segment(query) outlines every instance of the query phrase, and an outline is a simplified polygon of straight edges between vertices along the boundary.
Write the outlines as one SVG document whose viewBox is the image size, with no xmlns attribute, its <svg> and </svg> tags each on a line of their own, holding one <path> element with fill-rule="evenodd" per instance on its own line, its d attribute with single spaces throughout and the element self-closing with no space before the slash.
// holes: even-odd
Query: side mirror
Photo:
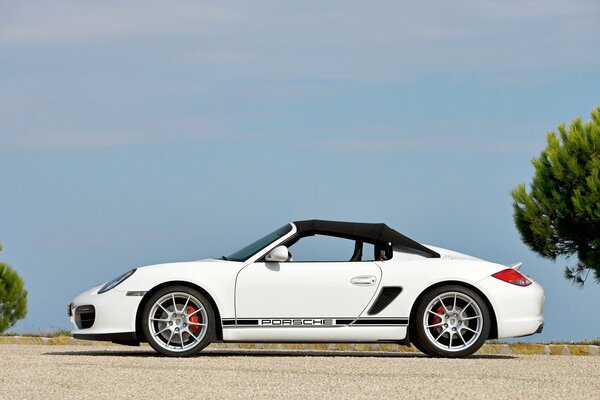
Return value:
<svg viewBox="0 0 600 400">
<path fill-rule="evenodd" d="M 288 260 L 288 250 L 286 246 L 282 245 L 276 247 L 268 253 L 265 259 L 268 262 L 284 262 Z"/>
</svg>

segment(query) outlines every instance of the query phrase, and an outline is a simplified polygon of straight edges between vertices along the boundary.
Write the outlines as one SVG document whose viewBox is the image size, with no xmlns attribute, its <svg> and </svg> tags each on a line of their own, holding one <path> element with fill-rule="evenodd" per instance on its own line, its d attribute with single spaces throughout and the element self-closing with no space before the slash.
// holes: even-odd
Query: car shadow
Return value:
<svg viewBox="0 0 600 400">
<path fill-rule="evenodd" d="M 364 358 L 433 358 L 421 353 L 400 352 L 352 351 L 344 351 L 334 350 L 328 351 L 306 350 L 258 350 L 250 349 L 246 350 L 230 349 L 213 349 L 202 351 L 194 357 L 200 358 L 205 357 L 341 357 Z M 60 356 L 90 356 L 113 357 L 153 357 L 160 358 L 165 357 L 152 350 L 117 350 L 93 349 L 95 350 L 77 351 L 56 351 L 43 353 L 43 355 Z M 474 359 L 514 359 L 518 357 L 510 355 L 474 355 L 467 358 Z"/>
</svg>

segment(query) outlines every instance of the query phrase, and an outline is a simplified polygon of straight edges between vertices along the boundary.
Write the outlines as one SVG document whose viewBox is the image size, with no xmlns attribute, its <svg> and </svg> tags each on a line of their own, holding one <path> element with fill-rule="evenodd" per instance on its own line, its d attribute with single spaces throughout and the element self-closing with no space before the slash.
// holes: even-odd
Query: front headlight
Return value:
<svg viewBox="0 0 600 400">
<path fill-rule="evenodd" d="M 106 283 L 98 292 L 98 294 L 101 294 L 106 292 L 114 288 L 131 276 L 136 270 L 137 269 L 133 269 L 129 271 Z"/>
</svg>

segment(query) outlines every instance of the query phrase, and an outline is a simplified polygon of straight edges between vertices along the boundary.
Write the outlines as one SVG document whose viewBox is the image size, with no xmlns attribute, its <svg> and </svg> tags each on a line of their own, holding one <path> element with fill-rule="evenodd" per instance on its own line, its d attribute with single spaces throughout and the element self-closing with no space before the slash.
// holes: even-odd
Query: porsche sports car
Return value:
<svg viewBox="0 0 600 400">
<path fill-rule="evenodd" d="M 73 335 L 77 339 L 103 340 L 135 345 L 145 341 L 161 354 L 168 356 L 188 356 L 196 354 L 212 342 L 321 342 L 412 343 L 425 354 L 438 357 L 461 357 L 470 355 L 479 349 L 487 339 L 525 336 L 543 331 L 544 288 L 518 271 L 521 263 L 508 267 L 437 247 L 422 245 L 383 224 L 307 220 L 289 223 L 232 254 L 216 259 L 155 265 L 133 269 L 110 281 L 90 289 L 76 297 L 68 307 L 68 315 L 75 328 Z"/>
</svg>

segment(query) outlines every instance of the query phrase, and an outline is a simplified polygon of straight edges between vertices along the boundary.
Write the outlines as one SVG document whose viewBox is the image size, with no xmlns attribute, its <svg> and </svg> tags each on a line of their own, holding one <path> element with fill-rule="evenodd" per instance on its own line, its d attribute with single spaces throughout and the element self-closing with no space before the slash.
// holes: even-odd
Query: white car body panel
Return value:
<svg viewBox="0 0 600 400">
<path fill-rule="evenodd" d="M 130 332 L 135 332 L 137 311 L 139 305 L 142 300 L 141 296 L 125 296 L 128 291 L 141 291 L 146 292 L 160 285 L 170 282 L 184 282 L 191 283 L 205 290 L 214 300 L 222 318 L 235 318 L 234 307 L 234 293 L 235 277 L 241 267 L 241 263 L 211 260 L 203 260 L 190 262 L 153 265 L 137 269 L 133 275 L 114 289 L 102 294 L 96 294 L 102 284 L 81 294 L 73 300 L 73 307 L 90 304 L 96 308 L 96 321 L 92 327 L 84 330 L 74 329 L 73 334 L 85 334 L 89 335 Z M 75 324 L 72 316 L 71 321 Z"/>
<path fill-rule="evenodd" d="M 147 291 L 166 282 L 190 282 L 206 291 L 212 297 L 221 313 L 221 318 L 234 318 L 234 292 L 235 278 L 240 268 L 240 263 L 214 260 L 203 260 L 182 263 L 162 264 L 140 268 L 130 278 L 114 289 L 124 293 L 128 291 Z"/>
<path fill-rule="evenodd" d="M 478 286 L 491 302 L 498 322 L 498 338 L 504 338 L 517 337 L 529 335 L 537 329 L 543 323 L 544 293 L 543 288 L 538 283 L 534 282 L 530 285 L 524 288 L 511 285 L 506 285 L 501 281 L 492 277 L 488 277 L 478 282 Z"/>
<path fill-rule="evenodd" d="M 342 262 L 320 263 L 316 262 L 304 263 L 288 262 L 290 263 L 253 263 L 243 268 L 238 275 L 236 286 L 236 317 L 241 318 L 264 317 L 280 318 L 317 317 L 346 317 L 355 318 L 359 316 L 374 296 L 381 280 L 381 269 L 373 262 Z M 351 280 L 363 276 L 366 283 L 374 282 L 366 286 L 352 284 Z"/>
<path fill-rule="evenodd" d="M 98 295 L 101 285 L 88 290 L 75 298 L 70 306 L 70 312 L 80 306 L 93 305 L 95 309 L 95 319 L 91 327 L 79 330 L 74 315 L 69 316 L 76 329 L 72 332 L 76 337 L 98 339 L 98 335 L 131 334 L 140 340 L 135 323 L 144 296 L 127 294 L 131 292 L 147 293 L 160 286 L 173 283 L 188 284 L 202 289 L 212 298 L 222 321 L 222 341 L 284 342 L 289 341 L 336 342 L 358 342 L 401 341 L 407 338 L 408 323 L 419 296 L 435 285 L 457 283 L 469 286 L 480 292 L 489 303 L 497 324 L 497 338 L 503 338 L 534 334 L 543 323 L 543 289 L 535 282 L 525 288 L 510 284 L 490 276 L 508 267 L 432 246 L 427 247 L 440 254 L 440 258 L 428 258 L 400 247 L 394 247 L 393 259 L 385 261 L 338 262 L 289 262 L 277 263 L 259 262 L 269 251 L 287 240 L 296 233 L 296 228 L 292 223 L 292 230 L 245 261 L 205 260 L 155 265 L 139 268 L 130 277 L 113 289 Z M 376 315 L 368 314 L 383 286 L 402 287 L 401 295 Z M 243 325 L 243 320 L 256 319 L 256 325 Z M 385 324 L 369 326 L 369 321 L 376 319 Z M 352 278 L 358 278 L 358 284 L 352 284 Z"/>
</svg>

